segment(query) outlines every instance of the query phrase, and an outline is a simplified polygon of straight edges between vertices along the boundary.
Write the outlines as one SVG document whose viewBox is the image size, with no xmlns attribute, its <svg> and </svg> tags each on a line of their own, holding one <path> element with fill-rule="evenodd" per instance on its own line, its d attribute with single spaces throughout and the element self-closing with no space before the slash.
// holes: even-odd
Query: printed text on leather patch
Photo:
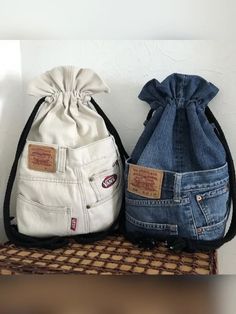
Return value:
<svg viewBox="0 0 236 314">
<path fill-rule="evenodd" d="M 161 190 L 163 178 L 163 171 L 136 165 L 130 165 L 129 167 L 128 184 L 128 191 L 138 195 L 143 196 L 149 198 L 159 199 L 161 195 Z"/>
<path fill-rule="evenodd" d="M 40 171 L 51 172 L 56 172 L 56 149 L 52 147 L 44 146 L 39 145 L 29 144 L 28 149 L 28 165 L 29 169 Z"/>
</svg>

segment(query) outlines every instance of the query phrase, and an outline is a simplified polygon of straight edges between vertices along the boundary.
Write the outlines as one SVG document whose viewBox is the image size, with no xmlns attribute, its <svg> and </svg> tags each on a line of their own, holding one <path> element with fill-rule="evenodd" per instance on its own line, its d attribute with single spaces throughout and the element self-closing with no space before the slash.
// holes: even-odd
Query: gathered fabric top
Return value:
<svg viewBox="0 0 236 314">
<path fill-rule="evenodd" d="M 102 92 L 109 92 L 109 87 L 105 83 L 93 70 L 89 69 L 80 69 L 76 67 L 72 66 L 60 66 L 48 71 L 36 78 L 31 81 L 28 87 L 28 94 L 37 97 L 43 97 L 48 96 L 48 99 L 58 97 L 58 95 L 63 94 L 67 97 L 72 96 L 79 99 L 83 103 L 87 103 L 90 99 L 92 95 Z"/>
<path fill-rule="evenodd" d="M 72 66 L 60 66 L 49 71 L 32 80 L 28 88 L 28 94 L 41 98 L 46 97 L 44 102 L 41 106 L 30 131 L 28 139 L 34 141 L 57 144 L 61 146 L 76 148 L 89 144 L 108 137 L 109 133 L 102 117 L 94 109 L 90 101 L 93 95 L 102 92 L 108 92 L 109 88 L 99 76 L 93 71 L 89 69 L 82 69 Z"/>
<path fill-rule="evenodd" d="M 139 95 L 139 99 L 143 100 L 149 103 L 152 108 L 154 109 L 159 106 L 166 106 L 167 103 L 172 103 L 180 107 L 186 106 L 191 103 L 195 103 L 201 106 L 206 106 L 215 96 L 219 90 L 215 85 L 207 81 L 201 77 L 196 75 L 189 75 L 174 73 L 167 77 L 164 81 L 160 82 L 154 78 L 145 84 L 140 94 Z"/>
</svg>

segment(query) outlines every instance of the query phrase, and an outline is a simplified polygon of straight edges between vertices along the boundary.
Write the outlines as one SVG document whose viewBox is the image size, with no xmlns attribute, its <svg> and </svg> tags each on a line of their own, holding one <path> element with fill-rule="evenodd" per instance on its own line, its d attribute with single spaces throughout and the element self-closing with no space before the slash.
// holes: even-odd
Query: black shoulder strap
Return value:
<svg viewBox="0 0 236 314">
<path fill-rule="evenodd" d="M 115 231 L 119 223 L 119 231 L 122 227 L 123 229 L 124 221 L 124 215 L 125 207 L 124 196 L 123 198 L 120 212 L 117 218 L 109 229 L 101 232 L 94 233 L 82 235 L 77 235 L 73 237 L 77 242 L 82 243 L 88 243 L 96 241 L 98 241 L 104 238 Z M 109 119 L 98 104 L 97 104 L 93 98 L 91 98 L 91 102 L 97 112 L 103 119 L 109 132 L 114 138 L 118 148 L 123 165 L 124 167 L 125 165 L 125 160 L 129 157 L 123 145 L 119 135 L 117 131 Z"/>
<path fill-rule="evenodd" d="M 35 117 L 41 105 L 45 100 L 45 98 L 41 98 L 35 106 L 21 134 L 18 144 L 13 164 L 8 181 L 5 195 L 3 215 L 4 215 L 4 225 L 6 234 L 9 240 L 13 243 L 17 245 L 28 247 L 32 247 L 53 249 L 61 247 L 67 244 L 68 242 L 67 238 L 53 237 L 42 239 L 32 237 L 19 233 L 16 227 L 11 224 L 10 210 L 10 206 L 11 194 L 15 179 L 16 175 L 18 162 L 25 145 L 26 141 L 28 135 Z"/>
<path fill-rule="evenodd" d="M 232 202 L 232 214 L 231 223 L 227 232 L 225 236 L 222 240 L 219 241 L 218 246 L 218 247 L 231 240 L 236 236 L 236 186 L 235 173 L 235 169 L 233 159 L 226 139 L 222 129 L 219 123 L 209 108 L 207 107 L 205 111 L 207 117 L 210 123 L 213 123 L 215 126 L 216 133 L 221 142 L 225 149 L 228 166 L 229 172 L 229 177 L 230 195 Z"/>
<path fill-rule="evenodd" d="M 91 102 L 94 107 L 99 115 L 103 118 L 105 123 L 108 130 L 113 136 L 114 137 L 123 162 L 129 157 L 123 145 L 119 135 L 117 131 L 109 119 L 98 104 L 97 104 L 93 98 L 91 98 Z"/>
</svg>

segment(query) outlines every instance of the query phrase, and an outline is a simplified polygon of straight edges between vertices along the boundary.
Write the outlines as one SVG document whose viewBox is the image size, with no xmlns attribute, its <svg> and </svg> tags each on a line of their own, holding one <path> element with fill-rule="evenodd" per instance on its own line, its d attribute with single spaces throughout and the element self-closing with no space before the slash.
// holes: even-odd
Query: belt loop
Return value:
<svg viewBox="0 0 236 314">
<path fill-rule="evenodd" d="M 173 198 L 175 202 L 180 202 L 181 198 L 181 188 L 182 174 L 176 173 L 175 172 L 174 187 L 174 198 Z"/>
<path fill-rule="evenodd" d="M 60 172 L 64 173 L 65 172 L 66 158 L 66 148 L 64 147 L 59 147 L 58 150 L 58 162 L 57 171 Z"/>
</svg>

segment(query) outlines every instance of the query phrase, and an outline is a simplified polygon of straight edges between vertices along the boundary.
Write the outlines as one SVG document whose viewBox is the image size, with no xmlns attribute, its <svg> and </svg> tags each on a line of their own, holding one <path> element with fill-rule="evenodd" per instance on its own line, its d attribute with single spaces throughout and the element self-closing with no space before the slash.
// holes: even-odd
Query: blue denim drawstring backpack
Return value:
<svg viewBox="0 0 236 314">
<path fill-rule="evenodd" d="M 216 249 L 233 238 L 236 233 L 236 221 L 235 172 L 232 158 L 221 127 L 208 107 L 208 103 L 214 98 L 218 91 L 217 87 L 198 76 L 193 75 L 173 74 L 160 83 L 155 79 L 148 82 L 141 91 L 139 98 L 149 104 L 151 109 L 144 124 L 145 128 L 126 164 L 125 176 L 126 180 L 126 193 L 124 225 L 126 237 L 133 242 L 146 247 L 153 247 L 159 242 L 165 242 L 168 247 L 176 251 L 207 251 Z M 225 235 L 226 225 L 229 217 L 231 200 L 234 208 L 229 229 Z"/>
</svg>

